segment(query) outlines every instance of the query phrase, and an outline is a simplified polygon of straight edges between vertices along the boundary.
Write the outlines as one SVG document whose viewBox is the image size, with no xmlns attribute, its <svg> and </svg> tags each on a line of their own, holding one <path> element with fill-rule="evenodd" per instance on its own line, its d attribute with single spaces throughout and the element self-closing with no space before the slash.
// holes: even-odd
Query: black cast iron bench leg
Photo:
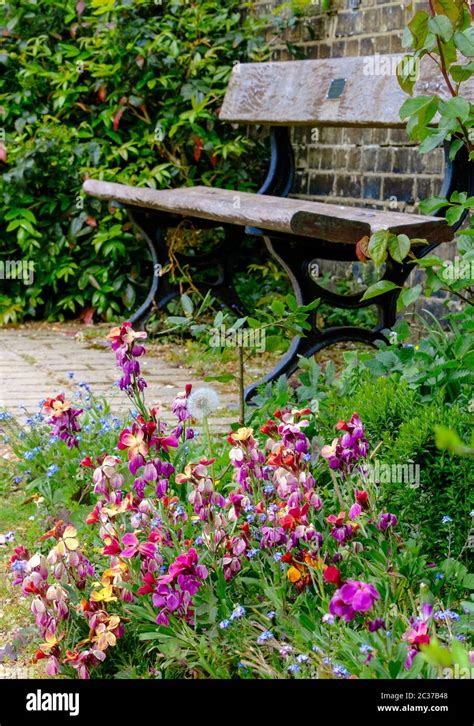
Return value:
<svg viewBox="0 0 474 726">
<path fill-rule="evenodd" d="M 134 208 L 128 210 L 132 222 L 140 231 L 150 251 L 152 267 L 152 279 L 149 291 L 144 302 L 130 318 L 130 322 L 139 328 L 143 329 L 153 310 L 158 310 L 164 307 L 173 299 L 180 295 L 179 286 L 171 282 L 169 274 L 165 269 L 169 262 L 168 246 L 166 240 L 166 229 L 172 225 L 172 219 Z M 249 313 L 244 302 L 240 299 L 234 284 L 235 260 L 240 251 L 245 232 L 243 227 L 229 225 L 224 227 L 225 238 L 207 253 L 195 256 L 178 253 L 175 256 L 180 267 L 189 266 L 197 270 L 215 269 L 217 273 L 216 280 L 203 284 L 193 281 L 200 292 L 204 294 L 208 291 L 224 305 L 230 308 L 239 316 L 244 316 Z M 218 226 L 214 223 L 207 226 L 211 228 Z"/>
<path fill-rule="evenodd" d="M 397 315 L 396 310 L 397 301 L 401 290 L 394 290 L 366 301 L 361 300 L 363 293 L 345 296 L 332 292 L 317 284 L 310 274 L 310 265 L 319 252 L 323 258 L 328 258 L 328 254 L 336 254 L 332 244 L 332 253 L 322 241 L 312 240 L 310 244 L 291 244 L 291 241 L 265 237 L 265 241 L 270 254 L 287 272 L 297 301 L 301 305 L 307 305 L 317 298 L 323 303 L 329 303 L 336 308 L 359 309 L 374 305 L 378 308 L 378 321 L 375 327 L 371 330 L 356 326 L 344 326 L 332 327 L 321 330 L 317 327 L 316 320 L 317 310 L 311 313 L 308 321 L 311 325 L 311 329 L 305 337 L 295 335 L 287 352 L 272 370 L 260 380 L 246 388 L 245 395 L 247 401 L 251 401 L 260 385 L 277 380 L 281 375 L 289 376 L 296 372 L 301 357 L 310 357 L 327 347 L 342 342 L 360 342 L 375 347 L 378 340 L 388 342 L 384 332 L 395 324 Z M 400 264 L 388 259 L 383 278 L 402 286 L 414 268 L 412 264 Z M 354 262 L 356 258 L 352 247 L 352 258 Z M 348 253 L 343 251 L 342 255 L 346 257 Z"/>
</svg>

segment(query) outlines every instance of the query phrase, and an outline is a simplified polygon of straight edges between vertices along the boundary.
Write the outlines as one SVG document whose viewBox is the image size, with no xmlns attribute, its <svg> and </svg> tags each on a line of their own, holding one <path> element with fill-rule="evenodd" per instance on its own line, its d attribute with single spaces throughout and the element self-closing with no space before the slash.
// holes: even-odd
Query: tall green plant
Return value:
<svg viewBox="0 0 474 726">
<path fill-rule="evenodd" d="M 467 148 L 470 160 L 474 159 L 474 106 L 463 94 L 465 85 L 474 75 L 474 28 L 472 24 L 471 6 L 464 0 L 429 0 L 428 8 L 416 11 L 404 31 L 403 44 L 409 53 L 400 62 L 397 73 L 400 85 L 410 96 L 400 108 L 400 118 L 407 122 L 407 132 L 410 138 L 419 143 L 419 153 L 428 153 L 447 140 L 450 144 L 450 158 L 454 159 L 463 147 Z M 441 289 L 448 290 L 466 302 L 473 304 L 469 290 L 474 284 L 474 228 L 472 224 L 458 235 L 458 249 L 464 260 L 463 274 L 453 278 L 441 259 L 433 254 L 421 263 L 428 272 L 425 293 L 429 295 Z M 390 256 L 399 262 L 415 257 L 410 247 L 421 240 L 411 240 L 405 235 L 395 235 L 386 230 L 381 230 L 359 245 L 363 257 L 370 257 L 379 266 Z M 429 213 L 446 208 L 446 220 L 453 226 L 460 220 L 464 212 L 474 209 L 474 199 L 465 192 L 455 192 L 449 200 L 441 197 L 425 200 L 421 205 L 422 212 Z M 425 57 L 438 67 L 441 93 L 424 94 L 414 93 L 420 63 Z M 422 285 L 402 290 L 399 300 L 400 309 L 412 303 L 422 294 Z M 367 290 L 364 299 L 395 289 L 397 285 L 388 281 L 381 281 Z"/>
<path fill-rule="evenodd" d="M 111 209 L 99 201 L 84 198 L 80 188 L 85 177 L 92 177 L 157 188 L 199 183 L 246 189 L 258 184 L 259 168 L 255 152 L 241 162 L 236 161 L 253 148 L 247 136 L 218 121 L 218 112 L 232 67 L 238 61 L 263 59 L 267 50 L 258 33 L 262 22 L 245 12 L 240 0 L 164 0 L 158 3 L 147 0 L 42 0 L 27 3 L 17 0 L 0 5 L 0 145 L 0 260 L 33 260 L 36 278 L 30 286 L 19 280 L 5 280 L 0 295 L 0 322 L 14 321 L 27 316 L 61 317 L 82 312 L 110 319 L 120 311 L 133 308 L 149 269 L 142 242 L 138 241 L 123 212 Z"/>
</svg>

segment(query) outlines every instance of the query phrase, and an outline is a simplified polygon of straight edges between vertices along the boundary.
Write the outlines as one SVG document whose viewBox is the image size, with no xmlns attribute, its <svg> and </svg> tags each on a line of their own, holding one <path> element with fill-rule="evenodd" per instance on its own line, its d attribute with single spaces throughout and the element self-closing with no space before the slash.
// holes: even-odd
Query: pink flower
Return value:
<svg viewBox="0 0 474 726">
<path fill-rule="evenodd" d="M 362 508 L 360 504 L 356 503 L 354 504 L 353 504 L 349 511 L 349 519 L 353 520 L 357 518 L 361 513 L 362 512 Z"/>
<path fill-rule="evenodd" d="M 48 675 L 52 677 L 57 675 L 59 671 L 59 663 L 58 658 L 54 656 L 50 656 L 50 657 L 47 662 L 45 670 L 47 674 Z"/>
<path fill-rule="evenodd" d="M 130 558 L 136 555 L 137 553 L 146 558 L 153 558 L 156 553 L 156 543 L 148 541 L 140 543 L 136 535 L 131 533 L 128 533 L 123 536 L 122 541 L 126 546 L 121 553 L 121 557 Z"/>
<path fill-rule="evenodd" d="M 412 627 L 407 630 L 402 637 L 402 640 L 407 641 L 410 646 L 405 663 L 405 666 L 408 670 L 411 666 L 414 658 L 420 650 L 420 645 L 425 644 L 429 644 L 430 640 L 430 637 L 428 633 L 428 623 L 424 620 L 417 620 L 412 625 Z"/>
<path fill-rule="evenodd" d="M 145 457 L 148 452 L 148 447 L 145 441 L 145 435 L 142 429 L 141 429 L 134 423 L 131 430 L 127 428 L 120 433 L 118 443 L 118 449 L 123 450 L 128 448 L 128 455 L 129 461 L 140 455 Z"/>
</svg>

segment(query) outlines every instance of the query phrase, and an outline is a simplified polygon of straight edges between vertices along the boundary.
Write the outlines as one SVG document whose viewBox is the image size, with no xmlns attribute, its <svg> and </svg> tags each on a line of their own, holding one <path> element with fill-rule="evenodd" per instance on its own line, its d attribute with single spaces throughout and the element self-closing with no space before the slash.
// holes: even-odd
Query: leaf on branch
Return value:
<svg viewBox="0 0 474 726">
<path fill-rule="evenodd" d="M 386 293 L 393 290 L 397 289 L 399 286 L 392 282 L 388 280 L 381 280 L 367 288 L 364 294 L 361 299 L 362 301 L 370 299 Z"/>
</svg>

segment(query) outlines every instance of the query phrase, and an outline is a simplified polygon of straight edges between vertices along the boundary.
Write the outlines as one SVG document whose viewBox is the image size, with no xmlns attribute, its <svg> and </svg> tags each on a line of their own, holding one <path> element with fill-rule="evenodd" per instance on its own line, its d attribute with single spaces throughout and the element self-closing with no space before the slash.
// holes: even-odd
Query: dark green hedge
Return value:
<svg viewBox="0 0 474 726">
<path fill-rule="evenodd" d="M 0 279 L 0 323 L 31 317 L 60 318 L 89 312 L 106 319 L 127 313 L 142 295 L 149 265 L 124 213 L 81 195 L 81 184 L 86 176 L 159 188 L 199 183 L 228 187 L 253 188 L 260 182 L 261 169 L 244 130 L 219 123 L 217 116 L 233 62 L 265 58 L 266 50 L 259 32 L 262 21 L 243 14 L 241 0 L 44 0 L 16 0 L 0 6 L 0 130 L 5 139 L 0 149 L 0 260 L 27 260 L 35 262 L 34 284 Z"/>
</svg>

